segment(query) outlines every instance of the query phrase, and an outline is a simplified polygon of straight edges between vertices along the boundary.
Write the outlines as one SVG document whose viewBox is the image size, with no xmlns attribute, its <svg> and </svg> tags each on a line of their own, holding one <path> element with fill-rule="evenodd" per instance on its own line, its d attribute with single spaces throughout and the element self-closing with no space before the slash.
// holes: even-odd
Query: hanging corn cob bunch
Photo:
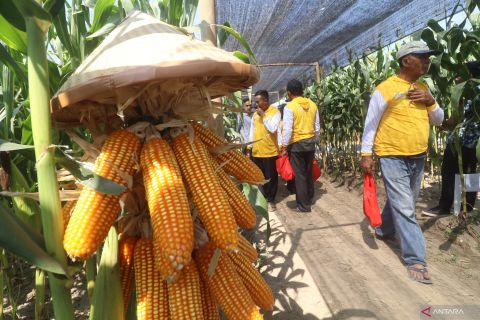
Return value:
<svg viewBox="0 0 480 320">
<path fill-rule="evenodd" d="M 274 301 L 272 293 L 252 263 L 257 259 L 257 252 L 249 242 L 238 233 L 238 228 L 251 228 L 255 226 L 256 218 L 255 211 L 233 181 L 223 169 L 215 155 L 210 153 L 197 132 L 188 128 L 169 130 L 163 137 L 152 125 L 145 129 L 146 135 L 136 132 L 137 136 L 126 130 L 117 130 L 108 137 L 96 162 L 95 172 L 129 188 L 123 200 L 125 214 L 119 219 L 119 262 L 125 314 L 129 304 L 132 288 L 136 290 L 137 319 L 219 319 L 219 307 L 232 320 L 245 320 L 262 319 L 259 309 L 271 310 Z M 68 208 L 74 204 L 68 203 L 64 208 L 65 219 L 69 219 L 67 212 L 73 212 L 68 225 L 64 241 L 65 247 L 72 257 L 87 258 L 104 239 L 103 228 L 113 224 L 120 208 L 119 196 L 106 195 L 85 187 L 73 210 Z M 216 251 L 221 253 L 212 275 L 207 274 Z M 126 148 L 122 152 L 114 153 L 115 148 L 121 144 Z M 95 236 L 92 242 L 87 236 L 87 231 Z M 140 172 L 133 175 L 138 161 Z M 99 217 L 107 218 L 104 223 Z M 264 179 L 257 175 L 256 180 Z M 82 206 L 85 201 L 92 201 Z"/>
<path fill-rule="evenodd" d="M 105 238 L 111 226 L 114 222 L 120 209 L 120 195 L 112 195 L 101 193 L 90 187 L 84 187 L 72 213 L 67 227 L 65 232 L 63 244 L 67 253 L 74 257 L 82 259 L 87 258 L 97 250 Z M 102 149 L 101 153 L 95 162 L 95 173 L 122 185 L 127 186 L 126 176 L 132 176 L 135 171 L 137 159 L 140 151 L 141 144 L 139 138 L 133 133 L 127 130 L 119 129 L 110 134 L 106 140 Z"/>
</svg>

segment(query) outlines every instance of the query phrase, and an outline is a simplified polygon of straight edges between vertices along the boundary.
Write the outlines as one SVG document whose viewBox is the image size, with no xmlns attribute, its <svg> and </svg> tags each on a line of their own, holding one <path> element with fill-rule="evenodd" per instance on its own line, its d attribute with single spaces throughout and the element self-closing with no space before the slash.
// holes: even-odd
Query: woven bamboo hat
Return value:
<svg viewBox="0 0 480 320">
<path fill-rule="evenodd" d="M 174 117 L 182 119 L 204 119 L 212 111 L 208 109 L 210 99 L 249 87 L 259 80 L 259 74 L 257 66 L 247 64 L 235 57 L 230 53 L 201 41 L 193 39 L 176 28 L 148 15 L 137 11 L 133 13 L 117 26 L 68 79 L 51 100 L 51 109 L 55 123 L 61 127 L 81 126 L 89 121 L 102 121 L 109 122 L 125 116 L 132 117 L 148 114 L 155 117 L 167 113 Z"/>
</svg>

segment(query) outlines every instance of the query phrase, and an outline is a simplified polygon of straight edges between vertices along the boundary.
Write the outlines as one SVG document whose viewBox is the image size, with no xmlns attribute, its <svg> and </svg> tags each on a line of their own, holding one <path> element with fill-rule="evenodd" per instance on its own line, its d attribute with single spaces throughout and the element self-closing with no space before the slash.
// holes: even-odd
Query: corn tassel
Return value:
<svg viewBox="0 0 480 320">
<path fill-rule="evenodd" d="M 161 280 L 161 277 L 154 267 L 153 246 L 151 239 L 139 239 L 135 245 L 134 258 L 134 263 L 137 305 L 137 320 L 165 320 L 170 319 L 168 301 L 168 294 L 166 282 Z"/>
<path fill-rule="evenodd" d="M 172 319 L 181 320 L 189 320 L 193 319 L 198 320 L 203 320 L 202 302 L 200 282 L 200 277 L 195 263 L 193 262 L 185 267 L 180 278 L 176 282 L 168 284 L 168 298 L 170 314 Z"/>
<path fill-rule="evenodd" d="M 239 253 L 244 256 L 247 260 L 253 263 L 257 260 L 258 256 L 258 254 L 256 250 L 251 243 L 240 234 L 239 235 Z"/>
<path fill-rule="evenodd" d="M 256 305 L 265 310 L 272 310 L 274 303 L 274 299 L 272 291 L 261 275 L 248 259 L 240 254 L 229 253 L 228 256 L 231 260 L 235 266 L 235 269 L 242 280 L 242 281 Z"/>
<path fill-rule="evenodd" d="M 134 249 L 137 238 L 133 237 L 125 237 L 119 241 L 119 251 L 120 271 L 121 283 L 123 295 L 124 313 L 126 313 L 128 307 L 132 289 L 132 285 L 134 281 Z"/>
<path fill-rule="evenodd" d="M 84 187 L 73 211 L 68 225 L 66 229 L 63 243 L 65 249 L 71 256 L 83 259 L 87 258 L 97 250 L 106 236 L 111 226 L 114 222 L 120 209 L 119 199 L 121 195 L 111 195 L 98 192 L 94 189 L 89 187 Z M 127 181 L 121 176 L 125 174 L 132 176 L 135 170 L 136 158 L 139 154 L 141 145 L 139 140 L 136 135 L 126 130 L 120 129 L 110 134 L 106 140 L 100 154 L 95 163 L 95 173 L 122 185 L 127 186 Z"/>
<path fill-rule="evenodd" d="M 206 282 L 212 293 L 215 299 L 220 305 L 229 320 L 257 320 L 263 318 L 237 273 L 231 260 L 223 253 L 220 258 L 212 277 L 209 279 L 208 270 L 210 261 L 215 251 L 215 247 L 213 243 L 209 242 L 197 251 L 195 257 L 202 279 Z"/>
<path fill-rule="evenodd" d="M 250 229 L 254 227 L 256 223 L 256 215 L 255 211 L 242 192 L 238 188 L 228 175 L 224 171 L 218 164 L 212 156 L 209 157 L 213 166 L 218 179 L 224 191 L 231 208 L 237 224 L 240 228 Z"/>
<path fill-rule="evenodd" d="M 165 259 L 169 260 L 173 267 L 178 270 L 190 263 L 194 242 L 193 221 L 191 215 L 187 196 L 185 188 L 183 184 L 181 173 L 174 154 L 169 145 L 166 141 L 158 137 L 152 136 L 142 148 L 140 161 L 142 170 L 146 193 L 153 229 L 153 241 L 156 254 L 161 251 L 164 255 Z"/>
<path fill-rule="evenodd" d="M 205 281 L 200 277 L 202 304 L 203 316 L 204 320 L 218 320 L 221 318 L 220 317 L 217 305 L 209 288 Z"/>
<path fill-rule="evenodd" d="M 215 176 L 215 172 L 209 162 L 208 153 L 205 147 L 199 139 L 195 137 L 191 145 L 187 134 L 181 134 L 174 139 L 173 144 L 173 149 L 178 161 L 183 176 L 189 190 L 192 194 L 193 202 L 205 227 L 213 242 L 220 248 L 230 250 L 235 250 L 238 242 L 237 232 L 237 228 L 233 214 L 227 200 L 224 195 L 222 188 Z"/>
<path fill-rule="evenodd" d="M 226 173 L 233 176 L 242 181 L 252 183 L 260 183 L 264 182 L 265 178 L 260 168 L 243 154 L 237 150 L 230 150 L 215 157 L 219 163 L 226 163 L 223 167 Z M 191 122 L 196 134 L 209 149 L 218 147 L 227 143 L 224 139 L 208 129 L 197 123 Z"/>
</svg>

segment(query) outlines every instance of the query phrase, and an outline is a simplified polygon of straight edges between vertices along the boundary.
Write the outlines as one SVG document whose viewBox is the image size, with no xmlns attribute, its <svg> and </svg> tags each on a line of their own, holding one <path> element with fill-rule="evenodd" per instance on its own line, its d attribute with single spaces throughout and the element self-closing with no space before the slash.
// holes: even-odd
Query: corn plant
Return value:
<svg viewBox="0 0 480 320">
<path fill-rule="evenodd" d="M 472 100 L 475 117 L 474 121 L 480 121 L 480 111 L 477 98 L 480 94 L 479 79 L 472 78 L 466 65 L 467 61 L 480 60 L 480 15 L 478 11 L 480 7 L 480 1 L 468 1 L 466 7 L 462 7 L 466 14 L 466 18 L 458 25 L 451 25 L 453 15 L 448 18 L 446 24 L 447 28 L 442 27 L 438 22 L 431 20 L 421 34 L 422 39 L 432 48 L 439 50 L 443 53 L 433 59 L 429 72 L 436 99 L 446 110 L 447 115 L 454 118 L 457 125 L 454 131 L 455 136 L 454 143 L 459 159 L 459 172 L 461 177 L 464 211 L 466 211 L 466 205 L 461 146 L 458 132 L 460 125 L 464 119 L 463 106 L 462 100 Z M 456 84 L 456 77 L 461 77 L 463 81 Z M 467 28 L 468 24 L 472 28 Z"/>
</svg>

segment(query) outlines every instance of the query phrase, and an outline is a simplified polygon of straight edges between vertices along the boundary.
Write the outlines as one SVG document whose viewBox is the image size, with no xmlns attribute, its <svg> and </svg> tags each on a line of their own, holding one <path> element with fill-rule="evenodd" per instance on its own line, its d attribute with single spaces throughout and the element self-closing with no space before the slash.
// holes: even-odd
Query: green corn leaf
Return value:
<svg viewBox="0 0 480 320">
<path fill-rule="evenodd" d="M 452 112 L 456 119 L 461 119 L 462 115 L 463 117 L 463 111 L 462 113 L 459 109 L 460 100 L 463 94 L 464 89 L 467 82 L 463 82 L 454 86 L 451 91 L 451 100 Z"/>
<path fill-rule="evenodd" d="M 136 312 L 137 308 L 136 301 L 136 291 L 134 290 L 133 289 L 130 296 L 129 303 L 127 309 L 127 311 L 125 316 L 125 320 L 137 320 L 137 316 Z"/>
<path fill-rule="evenodd" d="M 65 1 L 66 0 L 46 0 L 44 4 L 45 9 L 50 13 L 51 17 L 56 17 L 59 12 L 63 9 L 64 9 Z"/>
<path fill-rule="evenodd" d="M 46 271 L 62 275 L 66 275 L 66 272 L 60 264 L 60 263 L 50 256 L 43 248 L 43 240 L 32 236 L 32 229 L 30 228 L 21 221 L 7 208 L 0 202 L 0 225 L 0 246 L 15 255 L 22 258 L 36 266 Z"/>
<path fill-rule="evenodd" d="M 100 262 L 99 269 L 95 284 L 93 295 L 93 301 L 90 312 L 90 320 L 123 319 L 123 301 L 119 267 L 117 233 L 115 227 L 112 227 L 109 232 L 104 245 Z"/>
<path fill-rule="evenodd" d="M 89 33 L 92 34 L 99 30 L 106 22 L 111 13 L 114 6 L 115 0 L 98 0 L 95 5 L 94 12 L 94 17 L 92 25 L 90 29 L 89 28 Z"/>
<path fill-rule="evenodd" d="M 250 60 L 248 56 L 242 52 L 237 50 L 233 52 L 233 55 L 244 62 L 248 64 L 250 64 Z"/>
<path fill-rule="evenodd" d="M 72 57 L 75 57 L 75 52 L 72 45 L 67 25 L 67 21 L 65 12 L 65 8 L 62 8 L 55 17 L 53 21 L 56 33 L 62 44 Z"/>
<path fill-rule="evenodd" d="M 12 197 L 12 201 L 15 212 L 18 217 L 24 222 L 30 226 L 35 230 L 41 230 L 40 211 L 39 206 L 37 202 L 31 199 L 23 197 Z M 10 190 L 13 192 L 31 192 L 30 187 L 27 181 L 23 175 L 17 167 L 13 161 L 11 161 L 10 186 Z"/>
<path fill-rule="evenodd" d="M 3 15 L 0 15 L 0 40 L 4 42 L 7 46 L 11 48 L 26 54 L 27 50 L 27 37 L 26 33 L 16 28 L 12 25 L 5 19 Z"/>
<path fill-rule="evenodd" d="M 216 24 L 212 24 L 212 26 L 216 27 L 222 30 L 223 30 L 234 37 L 247 51 L 249 55 L 250 60 L 254 62 L 256 64 L 258 64 L 258 61 L 257 61 L 253 52 L 246 38 L 237 31 L 230 27 L 223 25 Z"/>
<path fill-rule="evenodd" d="M 103 26 L 95 32 L 86 37 L 87 39 L 91 39 L 100 37 L 106 35 L 112 31 L 121 21 L 122 19 L 120 14 L 118 10 L 112 10 L 112 12 Z"/>
<path fill-rule="evenodd" d="M 27 76 L 25 73 L 8 51 L 1 43 L 0 46 L 0 62 L 4 64 L 15 74 L 17 78 L 24 82 L 27 82 Z"/>
<path fill-rule="evenodd" d="M 16 7 L 21 13 L 25 19 L 30 18 L 34 19 L 36 24 L 42 31 L 46 33 L 51 24 L 52 20 L 50 13 L 45 10 L 39 3 L 34 0 L 18 0 L 14 2 Z"/>
<path fill-rule="evenodd" d="M 228 38 L 230 34 L 225 31 L 226 30 L 220 29 L 217 35 L 218 43 L 218 47 L 223 47 L 224 44 Z M 229 27 L 231 28 L 231 24 L 228 21 L 223 23 L 224 26 Z"/>
<path fill-rule="evenodd" d="M 134 3 L 133 4 L 132 0 L 121 0 L 122 5 L 127 15 L 131 13 L 131 12 L 135 10 Z"/>
<path fill-rule="evenodd" d="M 13 143 L 0 139 L 0 152 L 10 151 L 14 151 L 28 149 L 33 149 L 34 147 L 35 146 L 29 145 L 25 145 L 21 144 Z"/>
<path fill-rule="evenodd" d="M 25 32 L 26 30 L 26 26 L 24 18 L 20 12 L 17 8 L 14 3 L 15 0 L 1 0 L 0 3 L 0 15 L 2 15 L 12 26 L 21 31 Z"/>
<path fill-rule="evenodd" d="M 61 166 L 67 170 L 75 177 L 80 180 L 82 185 L 87 186 L 96 190 L 99 192 L 107 194 L 116 195 L 120 194 L 126 190 L 125 187 L 110 180 L 100 176 L 96 174 L 92 171 L 87 168 L 79 162 L 71 158 L 66 155 L 60 150 L 56 148 L 55 159 L 56 163 Z"/>
<path fill-rule="evenodd" d="M 267 224 L 266 237 L 268 243 L 271 233 L 271 228 L 268 210 L 267 209 L 267 201 L 257 186 L 248 184 L 244 182 L 242 185 L 244 194 L 250 203 L 254 208 L 257 214 L 260 214 L 266 221 Z"/>
<path fill-rule="evenodd" d="M 436 32 L 440 32 L 445 31 L 436 20 L 432 19 L 427 22 L 427 26 L 431 28 L 432 30 Z"/>
<path fill-rule="evenodd" d="M 478 161 L 480 161 L 480 138 L 477 142 L 476 147 L 476 156 Z"/>
</svg>

